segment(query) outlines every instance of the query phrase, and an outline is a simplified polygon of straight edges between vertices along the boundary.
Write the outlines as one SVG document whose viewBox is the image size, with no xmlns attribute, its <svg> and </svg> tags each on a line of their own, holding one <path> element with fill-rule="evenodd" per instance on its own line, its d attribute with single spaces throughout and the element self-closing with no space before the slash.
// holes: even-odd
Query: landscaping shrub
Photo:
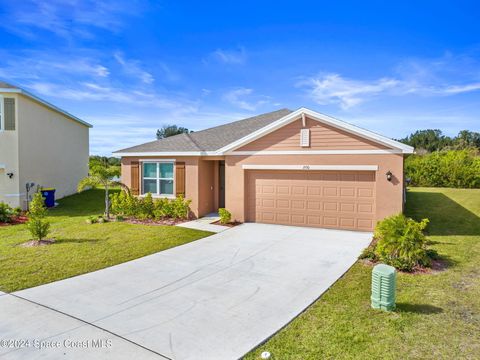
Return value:
<svg viewBox="0 0 480 360">
<path fill-rule="evenodd" d="M 154 218 L 157 219 L 165 218 L 169 218 L 173 217 L 173 207 L 170 200 L 166 198 L 161 198 L 155 201 Z"/>
<path fill-rule="evenodd" d="M 125 192 L 122 192 L 110 195 L 111 210 L 114 215 L 124 217 L 124 216 L 136 218 L 143 220 L 150 219 L 162 219 L 166 218 L 181 219 L 188 218 L 190 208 L 191 200 L 186 200 L 183 196 L 179 196 L 174 199 L 165 198 L 153 199 L 152 195 L 148 194 L 142 198 L 138 198 Z"/>
<path fill-rule="evenodd" d="M 147 193 L 144 197 L 140 199 L 138 212 L 137 217 L 140 219 L 152 219 L 154 216 L 155 205 L 153 201 L 153 199 L 151 193 Z"/>
<path fill-rule="evenodd" d="M 411 185 L 415 186 L 438 187 L 467 188 L 480 188 L 480 157 L 477 151 L 472 149 L 460 150 L 440 151 L 422 155 L 412 155 L 406 158 L 405 163 L 405 171 L 406 177 L 411 179 Z"/>
<path fill-rule="evenodd" d="M 365 250 L 361 257 L 372 258 L 404 271 L 411 271 L 418 266 L 430 266 L 429 250 L 427 248 L 427 241 L 423 231 L 428 224 L 429 220 L 425 219 L 419 222 L 406 217 L 402 214 L 397 215 L 391 216 L 379 222 L 375 228 L 374 234 L 375 242 L 371 248 Z"/>
<path fill-rule="evenodd" d="M 231 220 L 231 214 L 227 209 L 223 208 L 219 208 L 218 212 L 219 212 L 220 219 L 220 223 L 223 224 L 228 224 Z"/>
<path fill-rule="evenodd" d="M 0 203 L 0 223 L 9 223 L 12 221 L 15 214 L 14 209 L 11 208 L 8 204 L 1 202 Z"/>
<path fill-rule="evenodd" d="M 94 216 L 90 216 L 86 219 L 86 223 L 89 224 L 93 224 L 97 223 L 98 219 L 98 217 Z"/>
<path fill-rule="evenodd" d="M 27 228 L 30 232 L 32 236 L 35 240 L 40 241 L 42 240 L 48 235 L 50 227 L 50 223 L 41 218 L 36 217 L 38 218 L 33 217 L 35 218 L 30 218 L 28 222 L 27 223 Z"/>
<path fill-rule="evenodd" d="M 184 197 L 180 195 L 172 201 L 171 202 L 173 210 L 172 218 L 176 219 L 184 219 L 188 218 L 191 200 L 187 200 L 183 198 Z"/>
<path fill-rule="evenodd" d="M 29 219 L 27 223 L 27 228 L 30 232 L 32 236 L 35 240 L 40 241 L 44 239 L 48 235 L 50 227 L 50 224 L 45 218 L 47 214 L 47 210 L 45 206 L 44 199 L 41 193 L 37 191 L 34 195 L 29 207 Z"/>
</svg>

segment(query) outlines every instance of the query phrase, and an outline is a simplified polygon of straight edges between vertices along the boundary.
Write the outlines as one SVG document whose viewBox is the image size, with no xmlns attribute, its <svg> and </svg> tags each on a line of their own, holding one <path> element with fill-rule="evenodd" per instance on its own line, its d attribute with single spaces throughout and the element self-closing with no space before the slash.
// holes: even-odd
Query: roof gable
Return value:
<svg viewBox="0 0 480 360">
<path fill-rule="evenodd" d="M 291 151 L 300 150 L 304 151 L 319 150 L 377 150 L 392 149 L 383 144 L 380 144 L 318 121 L 305 116 L 305 120 L 298 119 L 255 140 L 239 148 L 238 151 Z M 304 128 L 308 130 L 308 145 L 302 147 L 301 142 L 301 132 Z"/>
<path fill-rule="evenodd" d="M 413 147 L 407 145 L 389 138 L 359 127 L 323 114 L 311 110 L 306 108 L 301 108 L 274 122 L 263 128 L 253 132 L 247 136 L 234 142 L 223 148 L 217 151 L 221 153 L 227 153 L 232 152 L 266 135 L 291 123 L 296 120 L 306 117 L 322 123 L 345 132 L 384 146 L 402 153 L 413 153 Z"/>
</svg>

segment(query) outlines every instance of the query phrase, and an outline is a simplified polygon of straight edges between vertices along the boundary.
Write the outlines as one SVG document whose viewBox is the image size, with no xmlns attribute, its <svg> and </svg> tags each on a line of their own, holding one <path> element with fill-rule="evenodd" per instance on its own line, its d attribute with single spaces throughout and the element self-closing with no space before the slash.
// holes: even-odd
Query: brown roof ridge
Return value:
<svg viewBox="0 0 480 360">
<path fill-rule="evenodd" d="M 187 136 L 192 143 L 199 149 L 197 150 L 203 151 L 202 147 L 196 142 L 190 134 L 191 133 L 182 133 Z"/>
</svg>

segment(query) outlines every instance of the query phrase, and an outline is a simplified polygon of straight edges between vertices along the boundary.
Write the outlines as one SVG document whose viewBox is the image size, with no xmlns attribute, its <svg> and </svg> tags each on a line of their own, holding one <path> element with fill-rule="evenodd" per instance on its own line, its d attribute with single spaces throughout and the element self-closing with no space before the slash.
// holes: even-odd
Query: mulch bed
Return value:
<svg viewBox="0 0 480 360">
<path fill-rule="evenodd" d="M 128 218 L 124 220 L 124 222 L 132 224 L 147 225 L 151 225 L 155 226 L 162 225 L 167 225 L 172 226 L 189 221 L 191 220 L 186 219 L 165 219 L 155 220 L 151 219 L 141 220 L 132 218 Z"/>
<path fill-rule="evenodd" d="M 34 247 L 50 245 L 54 243 L 55 241 L 55 239 L 46 239 L 44 240 L 39 240 L 41 241 L 36 240 L 32 240 L 21 244 L 18 246 L 25 247 Z"/>
<path fill-rule="evenodd" d="M 217 225 L 230 227 L 234 227 L 242 224 L 242 222 L 240 222 L 236 221 L 225 224 L 222 224 L 219 219 L 218 221 L 212 223 L 213 225 Z"/>
<path fill-rule="evenodd" d="M 28 220 L 29 219 L 25 216 L 20 216 L 13 218 L 11 222 L 7 223 L 4 223 L 0 222 L 0 226 L 10 226 L 14 225 L 23 224 L 27 222 Z"/>
<path fill-rule="evenodd" d="M 431 261 L 431 267 L 428 268 L 424 267 L 416 267 L 412 272 L 402 271 L 397 269 L 397 272 L 409 275 L 435 274 L 446 270 L 448 266 L 446 262 L 442 260 L 436 260 L 436 259 Z M 378 264 L 378 262 L 375 262 L 368 259 L 360 259 L 359 261 L 364 265 L 372 267 Z"/>
</svg>

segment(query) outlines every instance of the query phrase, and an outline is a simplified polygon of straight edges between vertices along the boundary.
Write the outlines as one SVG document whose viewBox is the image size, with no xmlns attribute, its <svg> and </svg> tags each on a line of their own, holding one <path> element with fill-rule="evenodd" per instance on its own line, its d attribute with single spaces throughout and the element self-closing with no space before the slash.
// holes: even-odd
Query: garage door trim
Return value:
<svg viewBox="0 0 480 360">
<path fill-rule="evenodd" d="M 349 171 L 378 171 L 378 165 L 250 165 L 246 165 L 242 165 L 242 169 L 247 170 L 306 170 L 304 171 L 313 170 L 326 170 Z"/>
</svg>

